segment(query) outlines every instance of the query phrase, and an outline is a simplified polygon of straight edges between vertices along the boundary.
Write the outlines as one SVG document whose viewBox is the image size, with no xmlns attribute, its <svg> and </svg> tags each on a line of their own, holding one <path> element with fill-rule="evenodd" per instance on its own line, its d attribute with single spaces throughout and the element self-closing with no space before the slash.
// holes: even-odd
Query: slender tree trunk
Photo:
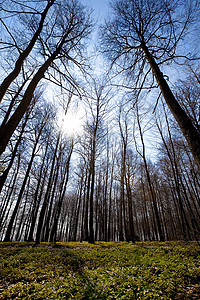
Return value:
<svg viewBox="0 0 200 300">
<path fill-rule="evenodd" d="M 53 177 L 53 183 L 52 181 L 53 189 L 51 193 L 50 205 L 49 206 L 46 220 L 45 221 L 45 225 L 43 231 L 43 241 L 46 241 L 47 243 L 50 233 L 51 229 L 50 219 L 51 221 L 52 211 L 53 203 L 56 190 L 58 177 L 60 169 L 59 163 L 60 161 L 61 152 L 60 151 L 59 155 L 55 169 L 55 173 Z"/>
<path fill-rule="evenodd" d="M 29 175 L 32 165 L 34 158 L 35 158 L 36 150 L 37 144 L 38 146 L 39 139 L 41 132 L 40 133 L 37 137 L 33 148 L 31 158 L 27 168 L 25 176 L 19 193 L 16 204 L 14 209 L 10 220 L 8 225 L 4 241 L 6 242 L 10 241 L 12 229 L 14 222 L 15 219 L 17 214 L 22 197 Z"/>
<path fill-rule="evenodd" d="M 128 241 L 136 242 L 135 241 L 135 233 L 133 219 L 133 214 L 132 197 L 132 193 L 130 183 L 130 174 L 128 169 L 127 171 L 127 175 L 125 176 L 126 188 L 127 192 L 128 208 Z"/>
<path fill-rule="evenodd" d="M 145 172 L 146 170 L 147 181 L 149 186 L 149 190 L 151 195 L 152 200 L 153 208 L 155 215 L 157 226 L 158 231 L 159 233 L 159 237 L 160 241 L 164 241 L 164 235 L 162 225 L 160 218 L 158 209 L 155 195 L 154 190 L 152 185 L 150 176 L 146 159 L 145 148 L 144 142 L 143 135 L 139 119 L 138 111 L 137 113 L 137 117 L 139 130 L 141 142 L 142 144 L 143 153 L 139 155 L 143 156 L 142 157 L 144 162 Z M 156 228 L 155 229 L 156 231 Z"/>
<path fill-rule="evenodd" d="M 119 203 L 118 212 L 119 217 L 118 218 L 119 237 L 119 241 L 124 241 L 124 233 L 123 228 L 124 230 L 123 221 L 123 203 L 121 197 L 121 195 L 119 200 L 118 198 Z"/>
<path fill-rule="evenodd" d="M 7 215 L 9 214 L 10 210 L 9 208 L 8 210 L 8 205 L 11 199 L 11 196 L 13 192 L 15 185 L 17 177 L 19 172 L 20 163 L 20 159 L 21 157 L 19 153 L 18 157 L 16 170 L 14 176 L 14 177 L 10 190 L 7 191 L 8 195 L 6 196 L 7 198 L 7 202 L 6 200 L 3 207 L 1 207 L 1 211 L 2 213 L 0 219 L 0 231 L 1 231 L 3 227 L 3 222 L 4 224 L 3 220 L 7 220 Z M 7 210 L 7 214 L 5 217 L 6 209 Z M 12 204 L 11 202 L 10 207 L 11 209 Z"/>
<path fill-rule="evenodd" d="M 89 241 L 89 236 L 88 225 L 88 221 L 89 205 L 89 201 L 90 191 L 90 187 L 91 173 L 89 168 L 89 171 L 87 181 L 87 189 L 85 203 L 85 211 L 84 228 L 84 240 Z"/>
<path fill-rule="evenodd" d="M 22 225 L 26 218 L 25 217 L 25 213 L 27 205 L 28 194 L 29 190 L 30 181 L 30 177 L 29 175 L 27 186 L 26 195 L 25 200 L 23 204 L 23 208 L 22 212 L 20 216 L 20 222 L 19 222 L 17 231 L 15 236 L 15 240 L 18 241 L 21 239 L 22 234 L 23 230 L 23 226 Z"/>
<path fill-rule="evenodd" d="M 163 136 L 161 129 L 157 122 L 157 126 L 160 133 L 161 137 L 169 158 L 175 183 L 177 197 L 179 214 L 181 222 L 181 224 L 183 235 L 184 240 L 186 240 L 189 233 L 190 232 L 189 225 L 186 215 L 180 190 L 179 175 L 178 167 L 177 164 L 176 159 L 176 155 L 172 139 L 168 121 L 167 116 L 165 111 L 165 115 L 167 126 L 169 137 L 170 142 L 172 151 L 172 154 L 171 154 Z"/>
<path fill-rule="evenodd" d="M 87 177 L 88 170 L 86 169 L 85 179 L 84 184 L 83 201 L 82 212 L 81 229 L 81 234 L 80 241 L 82 242 L 85 236 L 85 217 L 86 211 L 85 213 L 86 209 L 86 203 L 87 199 L 86 201 L 87 187 L 87 181 L 88 177 L 87 179 L 88 175 Z"/>
<path fill-rule="evenodd" d="M 60 217 L 62 205 L 66 190 L 69 177 L 69 172 L 71 156 L 73 151 L 73 145 L 74 147 L 73 140 L 72 142 L 69 154 L 67 159 L 65 171 L 65 175 L 63 185 L 63 187 L 60 193 L 60 195 L 57 206 L 55 212 L 55 214 L 51 231 L 50 236 L 50 241 L 56 241 L 56 237 L 58 226 L 58 222 Z"/>
<path fill-rule="evenodd" d="M 74 238 L 73 236 L 74 241 L 76 241 L 77 235 L 78 224 L 79 220 L 79 216 L 81 204 L 82 198 L 83 182 L 83 174 L 82 174 L 79 193 L 77 196 L 77 207 L 75 219 Z"/>
<path fill-rule="evenodd" d="M 34 230 L 36 222 L 37 215 L 43 192 L 45 183 L 45 179 L 47 172 L 48 168 L 45 169 L 43 179 L 42 177 L 45 161 L 46 156 L 49 145 L 49 138 L 46 147 L 45 152 L 40 170 L 39 176 L 36 188 L 34 195 L 33 203 L 33 207 L 31 215 L 31 224 L 29 233 L 28 237 L 28 241 L 33 241 L 33 238 Z M 41 184 L 41 186 L 40 195 L 39 193 L 40 184 Z M 48 164 L 48 160 L 46 163 Z M 39 195 L 39 197 L 38 198 L 38 193 Z M 41 183 L 42 180 L 42 185 Z"/>
<path fill-rule="evenodd" d="M 47 207 L 49 200 L 51 190 L 52 186 L 53 173 L 56 159 L 57 151 L 60 140 L 60 138 L 61 132 L 59 132 L 57 139 L 57 140 L 56 144 L 52 161 L 50 173 L 47 187 L 46 192 L 44 197 L 44 201 L 41 209 L 39 218 L 38 222 L 36 235 L 36 239 L 35 243 L 37 244 L 40 242 L 41 238 L 41 234 L 43 230 L 44 223 L 44 219 L 46 212 Z"/>
<path fill-rule="evenodd" d="M 92 155 L 91 168 L 91 180 L 90 197 L 90 206 L 89 223 L 89 241 L 90 243 L 94 243 L 94 215 L 93 217 L 94 212 L 93 201 L 94 203 L 93 197 L 94 199 L 94 190 L 95 172 L 95 163 L 94 159 L 95 151 L 95 147 L 94 147 Z"/>
<path fill-rule="evenodd" d="M 111 224 L 112 208 L 112 195 L 113 179 L 114 167 L 114 163 L 115 161 L 113 156 L 112 161 L 113 161 L 112 166 L 110 178 L 110 184 L 109 199 L 108 217 L 108 241 L 112 240 L 111 239 L 111 232 L 112 228 Z"/>
</svg>

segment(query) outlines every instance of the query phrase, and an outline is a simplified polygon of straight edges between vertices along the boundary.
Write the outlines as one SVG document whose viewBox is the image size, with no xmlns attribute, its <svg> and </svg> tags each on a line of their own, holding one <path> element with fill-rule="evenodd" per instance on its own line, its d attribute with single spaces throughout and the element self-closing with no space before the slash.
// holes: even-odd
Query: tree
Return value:
<svg viewBox="0 0 200 300">
<path fill-rule="evenodd" d="M 200 134 L 193 124 L 191 118 L 179 104 L 161 70 L 161 66 L 168 64 L 176 58 L 178 47 L 181 41 L 186 34 L 189 27 L 193 22 L 199 12 L 199 1 L 184 1 L 134 0 L 115 0 L 111 2 L 114 13 L 113 20 L 107 22 L 103 29 L 103 37 L 102 39 L 104 44 L 103 51 L 113 63 L 111 64 L 116 64 L 133 77 L 135 86 L 139 94 L 148 80 L 150 71 L 152 71 L 153 77 L 155 77 L 162 94 L 171 112 L 175 118 L 182 132 L 200 169 Z M 193 59 L 190 57 L 184 56 L 185 59 Z"/>
<path fill-rule="evenodd" d="M 130 128 L 128 128 L 128 115 L 124 111 L 122 114 L 122 108 L 120 107 L 118 123 L 119 123 L 119 127 L 121 139 L 121 156 L 120 163 L 121 167 L 120 176 L 120 185 L 121 193 L 120 198 L 119 227 L 119 236 L 120 240 L 123 240 L 123 228 L 122 224 L 124 224 L 125 237 L 127 241 L 135 242 L 135 232 L 133 220 L 132 194 L 130 183 L 130 176 L 128 158 L 128 154 L 130 145 Z M 125 194 L 126 192 L 128 204 L 127 214 L 126 216 L 125 201 Z M 122 215 L 123 217 L 124 220 L 122 220 Z"/>
<path fill-rule="evenodd" d="M 49 70 L 48 78 L 55 78 L 54 73 L 60 73 L 60 77 L 64 78 L 72 83 L 70 72 L 71 66 L 75 67 L 76 66 L 82 69 L 84 64 L 82 52 L 83 48 L 83 40 L 89 35 L 91 24 L 90 19 L 90 15 L 82 5 L 77 0 L 69 1 L 64 0 L 57 3 L 57 5 L 53 5 L 54 10 L 53 10 L 49 19 L 49 24 L 44 28 L 44 32 L 41 32 L 39 41 L 40 45 L 39 50 L 42 55 L 41 60 L 41 64 L 37 63 L 35 72 L 21 98 L 19 104 L 0 132 L 0 138 L 1 142 L 0 149 L 0 155 L 4 152 L 9 140 L 29 106 L 30 104 L 35 90 L 40 81 L 45 77 L 45 73 Z M 59 81 L 55 79 L 54 83 Z M 60 62 L 58 67 L 58 61 Z"/>
<path fill-rule="evenodd" d="M 53 223 L 51 230 L 50 237 L 50 241 L 56 241 L 58 225 L 58 222 L 61 214 L 61 210 L 65 194 L 68 182 L 69 176 L 70 162 L 73 150 L 74 145 L 74 141 L 72 140 L 68 150 L 68 154 L 65 153 L 65 159 L 63 162 L 65 167 L 64 168 L 63 177 L 61 181 L 59 194 L 58 195 L 58 200 L 55 206 L 54 212 Z M 62 152 L 64 152 L 64 148 L 63 147 Z"/>
<path fill-rule="evenodd" d="M 106 116 L 108 113 L 108 105 L 110 98 L 110 91 L 107 83 L 104 78 L 103 82 L 99 83 L 99 80 L 92 78 L 90 82 L 84 98 L 86 103 L 87 117 L 86 123 L 84 127 L 84 134 L 80 142 L 80 148 L 79 150 L 85 162 L 86 169 L 85 174 L 86 182 L 87 180 L 86 186 L 85 197 L 83 197 L 85 201 L 84 206 L 84 230 L 83 239 L 87 240 L 92 243 L 95 241 L 94 225 L 95 207 L 95 183 L 97 175 L 96 169 L 97 165 L 97 159 L 100 155 L 104 148 L 103 138 L 105 137 L 104 128 L 104 123 Z"/>
<path fill-rule="evenodd" d="M 19 74 L 22 68 L 24 62 L 32 50 L 35 44 L 38 39 L 43 28 L 46 17 L 49 10 L 53 4 L 54 4 L 55 0 L 48 0 L 45 9 L 40 13 L 41 12 L 36 12 L 33 8 L 31 9 L 31 5 L 29 3 L 29 10 L 30 10 L 32 10 L 31 15 L 40 15 L 40 20 L 35 31 L 33 36 L 28 44 L 25 49 L 22 50 L 17 47 L 20 53 L 20 54 L 15 63 L 14 69 L 7 75 L 3 81 L 0 86 L 0 102 L 1 102 L 7 90 L 11 84 Z M 6 2 L 7 7 L 4 8 L 4 5 L 1 6 L 2 11 L 9 13 L 8 7 L 10 3 Z M 2 18 L 1 21 L 4 26 L 11 37 L 12 37 L 12 35 L 7 27 L 7 26 L 3 20 Z M 23 5 L 23 3 L 18 2 L 17 5 L 19 7 Z M 21 11 L 21 13 L 23 13 L 27 15 L 29 13 Z M 36 17 L 35 16 L 34 21 L 36 21 Z M 20 11 L 18 11 L 18 14 L 20 14 Z"/>
<path fill-rule="evenodd" d="M 22 197 L 28 180 L 32 165 L 36 155 L 38 149 L 37 149 L 42 132 L 43 131 L 46 124 L 49 116 L 48 115 L 44 115 L 42 120 L 40 120 L 41 122 L 40 126 L 36 126 L 34 134 L 34 142 L 31 155 L 23 181 L 18 195 L 16 203 L 9 222 L 5 236 L 4 241 L 10 241 L 11 237 L 11 233 L 13 228 L 14 221 L 16 217 L 19 206 L 21 202 Z"/>
<path fill-rule="evenodd" d="M 135 139 L 136 150 L 141 157 L 142 157 L 144 164 L 145 171 L 146 173 L 149 190 L 149 192 L 152 202 L 153 210 L 155 217 L 155 222 L 153 216 L 153 220 L 155 223 L 156 240 L 157 239 L 161 240 L 159 241 L 164 241 L 164 232 L 160 215 L 159 214 L 158 204 L 157 202 L 156 195 L 152 182 L 148 166 L 148 162 L 147 162 L 145 145 L 144 140 L 144 136 L 141 125 L 141 121 L 138 108 L 138 105 L 136 105 L 137 109 L 136 113 L 137 115 L 137 123 L 139 131 L 140 141 L 141 139 L 142 148 L 141 153 L 138 149 L 138 146 L 136 141 Z M 157 230 L 158 230 L 158 234 L 157 235 Z"/>
</svg>

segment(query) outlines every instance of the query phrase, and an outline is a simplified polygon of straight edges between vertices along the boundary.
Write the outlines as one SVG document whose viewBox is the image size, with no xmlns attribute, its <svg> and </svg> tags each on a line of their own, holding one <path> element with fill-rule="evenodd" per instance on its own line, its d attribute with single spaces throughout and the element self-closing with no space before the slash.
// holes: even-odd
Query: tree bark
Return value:
<svg viewBox="0 0 200 300">
<path fill-rule="evenodd" d="M 33 97 L 34 92 L 37 86 L 40 81 L 44 76 L 45 73 L 58 54 L 59 54 L 65 41 L 66 36 L 64 36 L 60 43 L 57 47 L 55 51 L 53 53 L 39 69 L 29 84 L 20 103 L 13 114 L 8 121 L 2 130 L 0 130 L 0 155 L 3 153 L 11 137 L 18 125 L 29 106 Z"/>
<path fill-rule="evenodd" d="M 42 13 L 41 14 L 41 20 L 40 20 L 38 28 L 32 38 L 30 42 L 26 48 L 20 55 L 17 60 L 15 64 L 15 66 L 12 72 L 5 78 L 0 87 L 0 102 L 1 102 L 7 90 L 10 85 L 15 79 L 17 77 L 21 70 L 22 65 L 24 61 L 30 53 L 34 46 L 43 28 L 43 25 L 47 14 L 50 8 L 53 4 L 56 1 L 54 0 L 49 0 L 46 7 Z"/>
<path fill-rule="evenodd" d="M 44 176 L 42 179 L 42 175 L 44 167 L 46 157 L 48 148 L 49 146 L 49 138 L 46 145 L 46 147 L 45 152 L 43 157 L 42 164 L 40 169 L 39 176 L 37 184 L 34 195 L 33 202 L 33 206 L 31 214 L 30 230 L 27 238 L 29 242 L 32 242 L 33 240 L 33 235 L 36 222 L 37 214 L 38 212 L 41 199 L 45 183 L 45 179 L 47 172 L 48 169 L 47 166 L 44 172 Z M 40 195 L 39 193 L 40 184 L 41 184 L 41 186 Z M 38 195 L 38 193 L 39 194 L 39 198 Z M 42 180 L 42 185 L 41 183 Z"/>
<path fill-rule="evenodd" d="M 194 126 L 190 118 L 182 108 L 174 96 L 158 65 L 153 57 L 149 51 L 148 48 L 144 42 L 141 45 L 141 46 L 149 63 L 155 77 L 159 86 L 163 96 L 171 112 L 175 118 L 186 140 L 196 162 L 200 170 L 200 135 L 199 133 Z"/>
<path fill-rule="evenodd" d="M 20 143 L 21 142 L 25 127 L 28 121 L 29 114 L 27 114 L 25 119 L 22 125 L 22 127 L 18 138 L 14 148 L 12 152 L 11 158 L 8 165 L 7 169 L 3 172 L 3 174 L 0 178 L 0 194 L 1 192 L 8 175 L 10 170 L 12 166 L 17 153 L 18 147 Z"/>
<path fill-rule="evenodd" d="M 29 175 L 32 165 L 36 152 L 36 148 L 38 144 L 39 139 L 41 132 L 40 133 L 36 139 L 32 152 L 31 158 L 27 168 L 25 176 L 19 193 L 16 204 L 14 209 L 10 220 L 7 229 L 6 234 L 4 240 L 6 242 L 10 241 L 11 237 L 12 228 L 14 223 L 15 217 L 16 219 L 17 212 L 19 208 L 19 206 L 21 202 L 22 197 Z"/>
<path fill-rule="evenodd" d="M 55 210 L 55 214 L 53 222 L 53 224 L 50 235 L 50 241 L 56 241 L 56 237 L 58 226 L 58 222 L 60 217 L 62 205 L 66 190 L 69 177 L 69 172 L 71 156 L 73 151 L 73 141 L 71 147 L 67 160 L 65 170 L 65 174 L 63 182 L 63 188 L 61 189 L 59 198 L 57 206 Z"/>
<path fill-rule="evenodd" d="M 35 243 L 38 244 L 40 243 L 41 238 L 41 234 L 43 230 L 44 220 L 44 219 L 46 212 L 47 207 L 49 200 L 50 194 L 52 187 L 53 174 L 56 158 L 58 146 L 59 145 L 61 132 L 59 132 L 56 144 L 52 161 L 50 173 L 47 187 L 46 192 L 44 198 L 44 200 L 40 213 L 38 224 L 37 226 L 36 239 Z"/>
</svg>

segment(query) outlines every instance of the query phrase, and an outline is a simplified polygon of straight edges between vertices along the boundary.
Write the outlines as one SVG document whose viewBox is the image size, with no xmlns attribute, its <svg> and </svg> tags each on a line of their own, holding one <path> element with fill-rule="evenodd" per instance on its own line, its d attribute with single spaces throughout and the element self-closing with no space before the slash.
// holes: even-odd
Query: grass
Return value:
<svg viewBox="0 0 200 300">
<path fill-rule="evenodd" d="M 82 299 L 126 299 L 167 299 L 200 299 L 200 246 L 195 242 L 168 242 L 164 243 L 152 242 L 140 243 L 112 242 L 108 243 L 102 242 L 98 242 L 93 245 L 85 242 L 81 243 L 58 243 L 54 244 L 46 243 L 42 243 L 34 248 L 33 244 L 24 242 L 6 243 L 1 242 L 0 245 L 0 299 L 73 299 L 77 300 Z"/>
</svg>

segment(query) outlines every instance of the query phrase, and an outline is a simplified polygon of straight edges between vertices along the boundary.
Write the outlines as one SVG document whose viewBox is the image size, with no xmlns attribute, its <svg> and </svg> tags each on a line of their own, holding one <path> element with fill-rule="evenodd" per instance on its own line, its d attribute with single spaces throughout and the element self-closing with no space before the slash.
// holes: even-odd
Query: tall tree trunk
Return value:
<svg viewBox="0 0 200 300">
<path fill-rule="evenodd" d="M 22 125 L 22 126 L 19 136 L 17 139 L 17 141 L 14 148 L 12 152 L 11 158 L 8 165 L 7 169 L 3 172 L 3 174 L 0 178 L 0 194 L 2 190 L 2 189 L 7 178 L 9 172 L 12 166 L 17 153 L 18 147 L 21 142 L 25 127 L 28 121 L 29 114 L 28 112 Z"/>
<path fill-rule="evenodd" d="M 42 240 L 47 242 L 49 238 L 51 225 L 50 223 L 52 214 L 52 210 L 54 198 L 56 190 L 58 177 L 60 169 L 59 163 L 60 161 L 61 152 L 60 151 L 59 155 L 55 169 L 55 171 L 53 177 L 53 181 L 52 183 L 53 189 L 51 193 L 50 205 L 49 206 L 47 214 L 47 217 L 45 221 L 45 225 L 43 231 L 43 238 Z"/>
<path fill-rule="evenodd" d="M 60 190 L 60 194 L 57 206 L 55 212 L 52 228 L 50 234 L 50 241 L 56 241 L 56 237 L 58 226 L 58 222 L 60 217 L 62 205 L 66 190 L 69 177 L 69 174 L 70 162 L 73 150 L 74 145 L 72 139 L 72 142 L 70 150 L 66 163 L 65 170 L 65 174 L 61 191 Z"/>
<path fill-rule="evenodd" d="M 153 188 L 150 176 L 146 159 L 145 148 L 145 147 L 142 130 L 139 118 L 139 114 L 137 109 L 137 118 L 139 130 L 141 142 L 142 144 L 142 155 L 140 152 L 140 156 L 141 154 L 143 160 L 147 178 L 148 186 L 149 184 L 149 189 L 152 201 L 153 209 L 154 212 L 157 225 L 157 229 L 159 233 L 159 239 L 160 241 L 164 241 L 164 234 L 162 224 L 159 213 L 157 205 L 155 193 Z M 155 227 L 155 234 L 156 232 L 156 225 Z"/>
<path fill-rule="evenodd" d="M 44 201 L 41 209 L 39 218 L 38 222 L 36 235 L 36 239 L 35 243 L 37 244 L 40 243 L 41 238 L 41 234 L 43 230 L 44 223 L 44 219 L 46 212 L 47 207 L 49 200 L 51 190 L 52 186 L 53 175 L 56 158 L 58 147 L 60 140 L 61 130 L 58 135 L 55 148 L 51 166 L 48 183 L 46 191 L 44 198 Z"/>
<path fill-rule="evenodd" d="M 87 192 L 87 185 L 88 177 L 87 175 L 88 171 L 86 167 L 85 177 L 84 184 L 83 198 L 82 213 L 81 228 L 81 232 L 80 241 L 82 242 L 84 240 L 85 236 L 85 223 L 86 207 L 86 203 L 87 199 L 86 201 L 87 196 L 86 198 Z M 88 229 L 88 226 L 87 227 Z"/>
<path fill-rule="evenodd" d="M 77 196 L 77 207 L 76 211 L 75 222 L 74 234 L 73 238 L 75 242 L 76 241 L 77 235 L 78 224 L 79 220 L 79 216 L 80 210 L 82 199 L 83 183 L 84 178 L 83 175 L 82 173 L 82 175 L 80 184 L 80 188 L 79 192 Z"/>
<path fill-rule="evenodd" d="M 108 232 L 107 237 L 108 235 L 108 241 L 112 240 L 111 239 L 111 237 L 112 223 L 111 225 L 112 217 L 111 219 L 112 215 L 112 195 L 113 179 L 114 167 L 114 163 L 115 161 L 113 156 L 112 161 L 113 161 L 111 170 L 110 181 L 109 197 L 108 212 Z"/>
<path fill-rule="evenodd" d="M 29 176 L 26 190 L 26 194 L 25 199 L 23 204 L 23 208 L 22 212 L 20 216 L 20 220 L 19 222 L 17 231 L 15 236 L 15 240 L 18 241 L 20 240 L 23 232 L 23 228 L 22 224 L 25 222 L 26 222 L 25 212 L 26 210 L 28 198 L 28 195 L 30 183 L 30 176 Z"/>
<path fill-rule="evenodd" d="M 5 125 L 3 129 L 0 128 L 0 142 L 1 140 L 0 149 L 0 155 L 3 153 L 11 137 L 29 106 L 33 97 L 34 92 L 37 86 L 40 81 L 44 76 L 45 73 L 56 57 L 60 52 L 63 45 L 65 41 L 65 35 L 62 40 L 56 49 L 53 53 L 44 63 L 39 69 L 29 84 L 20 103 L 13 114 Z"/>
<path fill-rule="evenodd" d="M 155 77 L 159 86 L 163 96 L 171 112 L 175 118 L 184 136 L 187 141 L 188 145 L 199 168 L 200 170 L 200 135 L 198 131 L 194 126 L 190 118 L 182 108 L 174 96 L 158 65 L 146 46 L 145 42 L 144 41 L 141 45 L 141 46 L 149 63 Z"/>
<path fill-rule="evenodd" d="M 128 236 L 127 241 L 130 241 L 135 242 L 135 233 L 133 219 L 133 214 L 132 197 L 132 193 L 130 183 L 130 173 L 128 169 L 127 171 L 127 175 L 125 176 L 126 188 L 127 192 L 128 208 Z"/>
<path fill-rule="evenodd" d="M 89 223 L 89 241 L 90 243 L 94 243 L 94 198 L 94 191 L 95 173 L 95 157 L 94 159 L 95 153 L 95 146 L 93 149 L 91 165 L 91 180 L 90 197 L 90 206 Z"/>
<path fill-rule="evenodd" d="M 3 120 L 0 127 L 0 130 L 2 130 L 6 124 L 8 120 L 12 110 L 14 106 L 15 102 L 22 91 L 24 87 L 28 81 L 30 77 L 30 76 L 27 78 L 26 79 L 20 87 L 12 99 L 7 110 Z"/>
<path fill-rule="evenodd" d="M 89 221 L 88 223 L 89 206 L 89 202 L 90 190 L 90 186 L 91 176 L 90 167 L 89 170 L 87 178 L 87 189 L 85 201 L 85 210 L 84 227 L 84 240 L 89 241 L 89 230 L 88 225 Z"/>
<path fill-rule="evenodd" d="M 180 190 L 179 175 L 178 166 L 177 166 L 175 149 L 174 148 L 173 140 L 172 139 L 170 130 L 168 120 L 166 113 L 166 112 L 164 109 L 165 114 L 165 118 L 166 120 L 169 137 L 171 148 L 172 150 L 172 154 L 171 154 L 167 144 L 163 136 L 162 131 L 157 122 L 157 127 L 159 131 L 161 137 L 169 158 L 175 183 L 177 199 L 178 203 L 178 207 L 181 224 L 182 229 L 183 237 L 185 240 L 187 239 L 190 231 L 189 224 L 186 216 L 185 209 L 183 203 L 183 201 Z"/>
<path fill-rule="evenodd" d="M 49 145 L 49 139 L 48 139 L 44 155 L 41 166 L 38 180 L 34 195 L 33 202 L 33 206 L 31 214 L 31 224 L 29 233 L 28 237 L 28 241 L 33 241 L 34 228 L 35 228 L 36 221 L 37 215 L 43 192 L 45 183 L 45 179 L 47 172 L 48 168 L 47 166 L 44 172 L 43 177 L 42 179 L 43 168 L 44 169 L 45 160 L 47 153 L 47 152 Z M 40 195 L 39 193 L 40 184 L 41 184 L 41 186 Z M 48 162 L 45 163 L 48 164 Z M 38 195 L 38 193 L 39 194 L 39 198 Z M 42 185 L 41 183 L 42 180 Z"/>
<path fill-rule="evenodd" d="M 2 231 L 3 225 L 4 224 L 3 220 L 7 220 L 7 217 L 10 211 L 10 209 L 12 205 L 12 203 L 10 203 L 10 208 L 8 208 L 8 205 L 11 199 L 11 196 L 13 192 L 15 185 L 17 177 L 19 172 L 20 163 L 20 159 L 21 157 L 19 153 L 18 157 L 16 170 L 14 175 L 14 179 L 13 179 L 11 187 L 7 192 L 6 198 L 4 204 L 1 208 L 0 223 L 0 231 Z M 5 215 L 7 209 L 7 213 L 5 217 Z"/>
<path fill-rule="evenodd" d="M 21 202 L 22 197 L 29 175 L 32 165 L 34 158 L 35 158 L 36 150 L 42 130 L 41 130 L 37 137 L 32 151 L 31 158 L 28 165 L 24 179 L 18 196 L 16 204 L 9 222 L 4 240 L 6 242 L 10 241 L 12 229 L 14 223 L 15 217 L 16 219 L 17 212 L 19 208 L 19 206 Z"/>
<path fill-rule="evenodd" d="M 26 49 L 21 53 L 16 62 L 13 71 L 5 78 L 0 87 L 0 102 L 1 102 L 7 90 L 10 85 L 15 79 L 18 75 L 19 74 L 22 67 L 23 63 L 30 53 L 34 46 L 43 28 L 44 22 L 47 14 L 50 8 L 53 4 L 56 1 L 54 0 L 49 0 L 46 7 L 42 13 L 41 14 L 41 19 L 39 23 L 38 27 Z"/>
</svg>

